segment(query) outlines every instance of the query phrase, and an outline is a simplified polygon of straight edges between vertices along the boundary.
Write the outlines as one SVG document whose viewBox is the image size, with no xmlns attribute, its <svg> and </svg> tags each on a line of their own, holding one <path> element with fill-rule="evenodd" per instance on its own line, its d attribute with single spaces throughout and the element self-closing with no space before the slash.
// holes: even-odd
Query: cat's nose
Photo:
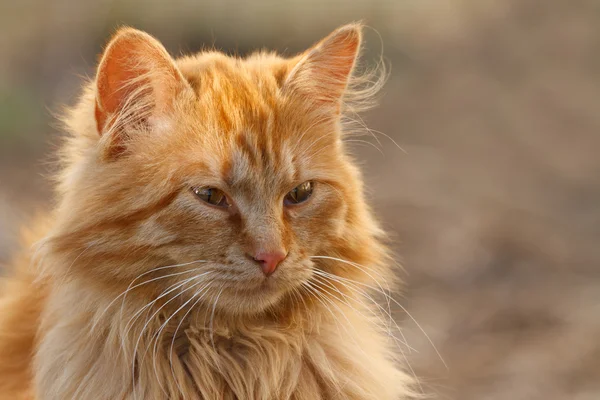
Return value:
<svg viewBox="0 0 600 400">
<path fill-rule="evenodd" d="M 263 272 L 267 277 L 271 275 L 275 271 L 277 267 L 286 257 L 287 253 L 281 250 L 275 251 L 268 251 L 266 252 L 260 251 L 253 255 L 253 259 L 259 263 Z"/>
</svg>

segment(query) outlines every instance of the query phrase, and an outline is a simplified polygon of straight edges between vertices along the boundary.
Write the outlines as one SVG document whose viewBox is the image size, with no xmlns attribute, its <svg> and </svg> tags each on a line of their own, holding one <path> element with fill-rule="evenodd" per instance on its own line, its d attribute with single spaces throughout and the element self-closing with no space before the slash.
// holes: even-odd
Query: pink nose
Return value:
<svg viewBox="0 0 600 400">
<path fill-rule="evenodd" d="M 271 275 L 276 269 L 280 262 L 284 260 L 287 255 L 284 251 L 278 250 L 279 251 L 263 252 L 259 251 L 254 255 L 253 259 L 259 263 L 263 272 L 267 277 Z"/>
</svg>

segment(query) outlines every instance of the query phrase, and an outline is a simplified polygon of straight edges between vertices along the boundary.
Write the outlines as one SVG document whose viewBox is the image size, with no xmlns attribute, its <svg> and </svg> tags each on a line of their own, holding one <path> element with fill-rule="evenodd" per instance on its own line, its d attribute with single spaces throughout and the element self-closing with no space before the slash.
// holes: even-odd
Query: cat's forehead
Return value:
<svg viewBox="0 0 600 400">
<path fill-rule="evenodd" d="M 243 186 L 247 184 L 255 185 L 258 180 L 268 186 L 284 186 L 297 181 L 301 178 L 302 166 L 297 160 L 291 141 L 275 141 L 267 135 L 249 131 L 243 131 L 234 136 L 233 142 L 229 150 L 229 158 L 224 164 L 222 172 L 229 185 L 234 186 Z"/>
<path fill-rule="evenodd" d="M 245 58 L 231 57 L 219 52 L 206 52 L 195 56 L 187 57 L 177 60 L 177 64 L 180 70 L 200 99 L 208 100 L 212 97 L 215 100 L 219 99 L 231 107 L 243 107 L 259 100 L 271 103 L 275 98 L 286 77 L 296 63 L 297 59 L 285 59 L 273 53 L 257 53 Z"/>
<path fill-rule="evenodd" d="M 196 94 L 194 109 L 195 122 L 220 135 L 237 135 L 244 131 L 246 135 L 261 135 L 270 130 L 272 134 L 281 133 L 275 129 L 270 129 L 280 115 L 286 112 L 279 93 L 282 80 L 287 73 L 288 61 L 274 55 L 258 55 L 243 59 L 229 57 L 221 53 L 207 53 L 194 57 L 189 57 L 178 61 L 183 74 Z"/>
<path fill-rule="evenodd" d="M 330 138 L 309 118 L 290 104 L 282 100 L 278 92 L 290 66 L 289 61 L 269 54 L 259 54 L 243 60 L 228 57 L 220 53 L 210 53 L 202 56 L 180 60 L 179 65 L 183 74 L 196 92 L 195 115 L 191 122 L 193 135 L 205 135 L 207 140 L 201 140 L 204 154 L 209 147 L 212 174 L 218 174 L 230 185 L 240 187 L 248 185 L 285 186 L 302 180 L 312 158 L 319 155 L 318 149 L 329 144 L 334 135 Z"/>
</svg>

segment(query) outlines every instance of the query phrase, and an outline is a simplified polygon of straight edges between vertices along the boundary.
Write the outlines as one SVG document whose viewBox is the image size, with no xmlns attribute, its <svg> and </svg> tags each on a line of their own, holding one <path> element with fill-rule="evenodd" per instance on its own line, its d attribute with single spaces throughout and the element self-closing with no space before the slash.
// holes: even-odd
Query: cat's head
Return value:
<svg viewBox="0 0 600 400">
<path fill-rule="evenodd" d="M 376 237 L 380 234 L 364 203 L 361 177 L 345 150 L 342 120 L 361 43 L 361 25 L 344 25 L 304 53 L 289 59 L 262 52 L 242 59 L 211 51 L 174 60 L 157 40 L 142 32 L 127 28 L 118 31 L 107 46 L 99 64 L 96 78 L 66 120 L 71 136 L 63 151 L 66 165 L 59 184 L 61 198 L 56 225 L 48 241 L 54 253 L 64 255 L 66 273 L 120 290 L 139 284 L 140 296 L 155 297 L 161 293 L 191 297 L 234 313 L 253 313 L 278 305 L 313 278 L 316 270 L 355 280 L 369 281 L 381 265 L 385 252 Z"/>
</svg>

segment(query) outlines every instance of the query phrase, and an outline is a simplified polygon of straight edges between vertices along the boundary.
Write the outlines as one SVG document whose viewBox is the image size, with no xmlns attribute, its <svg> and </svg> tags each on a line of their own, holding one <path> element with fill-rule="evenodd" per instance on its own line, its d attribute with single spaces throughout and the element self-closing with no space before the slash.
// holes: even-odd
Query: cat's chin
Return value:
<svg viewBox="0 0 600 400">
<path fill-rule="evenodd" d="M 262 313 L 268 309 L 272 309 L 283 301 L 293 289 L 301 284 L 293 285 L 288 284 L 284 285 L 273 280 L 266 279 L 262 284 L 247 286 L 242 288 L 233 286 L 223 288 L 220 295 L 215 307 L 218 313 L 233 315 L 254 315 Z"/>
</svg>

